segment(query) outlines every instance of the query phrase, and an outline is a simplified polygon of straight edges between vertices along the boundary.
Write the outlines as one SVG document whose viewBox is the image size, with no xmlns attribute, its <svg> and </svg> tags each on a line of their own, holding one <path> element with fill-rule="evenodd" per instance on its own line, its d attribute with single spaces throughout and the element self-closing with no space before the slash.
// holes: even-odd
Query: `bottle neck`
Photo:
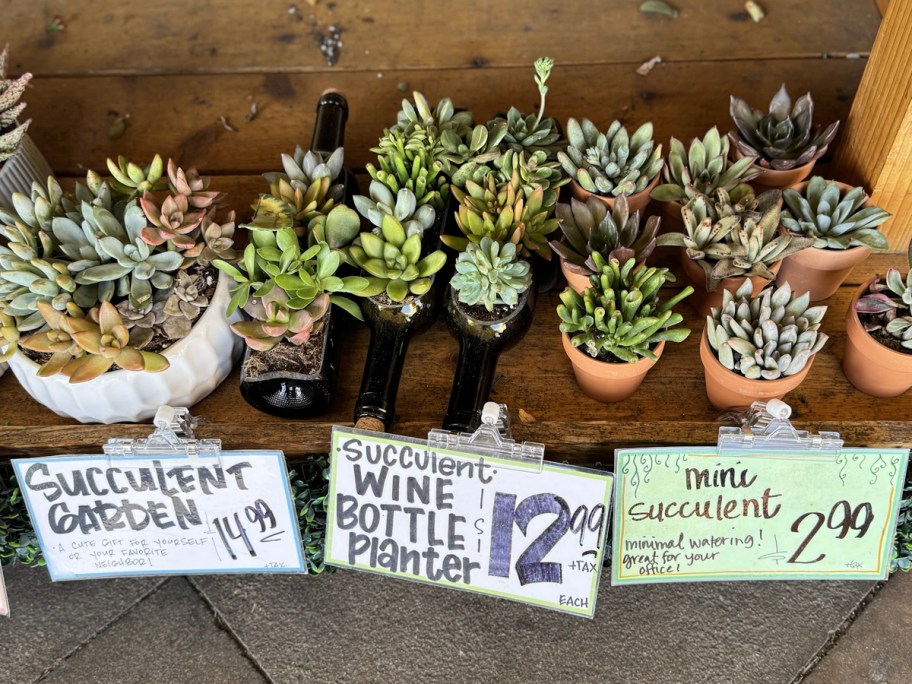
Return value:
<svg viewBox="0 0 912 684">
<path fill-rule="evenodd" d="M 344 137 L 345 127 L 348 115 L 348 108 L 347 101 L 340 93 L 328 92 L 322 95 L 317 105 L 316 117 L 311 145 L 312 150 L 326 155 L 330 154 L 338 148 L 344 146 Z"/>
</svg>

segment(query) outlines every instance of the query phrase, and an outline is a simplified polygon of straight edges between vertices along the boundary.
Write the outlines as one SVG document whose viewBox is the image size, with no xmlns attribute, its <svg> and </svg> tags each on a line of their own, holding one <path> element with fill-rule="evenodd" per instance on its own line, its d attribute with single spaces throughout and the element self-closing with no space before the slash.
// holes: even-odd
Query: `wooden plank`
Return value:
<svg viewBox="0 0 912 684">
<path fill-rule="evenodd" d="M 608 461 L 613 448 L 650 444 L 665 445 L 714 443 L 719 423 L 705 396 L 698 347 L 702 321 L 686 306 L 679 307 L 693 333 L 685 343 L 671 346 L 634 396 L 621 404 L 605 405 L 584 397 L 577 388 L 557 330 L 556 292 L 540 296 L 533 326 L 519 345 L 501 357 L 491 399 L 509 404 L 514 416 L 514 437 L 545 442 L 549 458 L 580 463 Z M 837 429 L 854 445 L 900 445 L 912 443 L 912 393 L 896 399 L 875 399 L 855 391 L 844 377 L 840 366 L 845 344 L 844 315 L 856 283 L 895 262 L 895 257 L 878 255 L 859 267 L 846 285 L 832 298 L 823 329 L 833 338 L 817 357 L 807 380 L 789 396 L 798 425 L 811 429 Z M 332 424 L 351 424 L 368 338 L 365 327 L 351 322 L 343 335 L 339 389 L 331 409 L 321 418 L 299 421 L 275 418 L 255 411 L 239 397 L 237 372 L 192 411 L 207 420 L 200 429 L 201 436 L 220 436 L 229 448 L 278 447 L 295 456 L 326 452 Z M 112 436 L 141 437 L 150 431 L 147 425 L 94 426 L 63 419 L 29 399 L 10 372 L 0 380 L 0 456 L 92 450 Z M 448 402 L 458 345 L 440 321 L 412 342 L 400 386 L 396 433 L 420 437 L 440 424 Z M 515 419 L 520 407 L 536 418 L 526 425 Z"/>
<path fill-rule="evenodd" d="M 103 3 L 86 0 L 1 0 L 0 10 L 11 46 L 14 71 L 27 70 L 40 75 L 99 73 L 216 73 L 250 71 L 322 71 L 328 66 L 319 44 L 336 29 L 340 42 L 335 70 L 385 71 L 396 68 L 409 69 L 528 65 L 537 57 L 547 53 L 563 64 L 639 63 L 657 54 L 670 61 L 818 57 L 824 54 L 866 53 L 873 42 L 880 18 L 874 3 L 843 0 L 766 3 L 767 17 L 758 25 L 750 20 L 741 2 L 680 2 L 677 20 L 641 14 L 638 2 L 601 3 L 585 7 L 546 0 L 527 0 L 521 7 L 508 3 L 438 3 L 409 0 L 332 1 L 252 3 L 248 0 L 215 0 Z M 64 20 L 65 31 L 49 34 L 45 27 L 56 14 Z"/>
<path fill-rule="evenodd" d="M 912 26 L 912 2 L 891 2 L 889 6 L 851 110 L 834 164 L 844 177 L 865 185 L 871 193 L 873 202 L 894 214 L 894 218 L 885 229 L 894 249 L 903 250 L 912 237 L 912 102 L 912 42 L 908 39 Z"/>
<path fill-rule="evenodd" d="M 245 174 L 278 168 L 280 152 L 291 150 L 296 142 L 309 145 L 317 96 L 327 88 L 335 87 L 347 95 L 351 109 L 346 137 L 349 164 L 360 168 L 373 157 L 369 151 L 386 125 L 394 122 L 403 94 L 396 86 L 404 81 L 435 99 L 450 95 L 456 104 L 472 108 L 481 121 L 513 104 L 532 112 L 537 105 L 537 92 L 526 68 L 492 68 L 475 70 L 425 70 L 384 72 L 382 79 L 375 72 L 199 76 L 87 77 L 37 79 L 29 98 L 30 132 L 58 174 L 78 175 L 86 168 L 102 168 L 106 157 L 122 153 L 142 161 L 157 152 L 173 156 L 211 172 Z M 764 104 L 783 81 L 795 92 L 812 91 L 820 122 L 845 118 L 866 60 L 810 60 L 711 62 L 658 65 L 646 78 L 636 74 L 632 65 L 557 68 L 550 83 L 548 113 L 564 123 L 568 116 L 589 117 L 604 126 L 617 116 L 632 125 L 652 119 L 659 140 L 667 141 L 672 134 L 687 139 L 718 123 L 723 131 L 729 130 L 729 94 L 734 93 Z M 130 113 L 130 125 L 121 139 L 111 141 L 107 130 L 117 114 Z M 260 114 L 248 124 L 243 120 L 250 108 L 249 97 L 258 104 Z M 217 120 L 225 115 L 238 132 L 227 131 Z"/>
</svg>

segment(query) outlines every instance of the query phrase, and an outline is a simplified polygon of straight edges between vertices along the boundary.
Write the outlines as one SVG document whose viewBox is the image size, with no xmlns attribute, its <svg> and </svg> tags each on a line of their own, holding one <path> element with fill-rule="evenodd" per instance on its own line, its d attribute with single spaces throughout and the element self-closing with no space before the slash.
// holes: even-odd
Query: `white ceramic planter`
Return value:
<svg viewBox="0 0 912 684">
<path fill-rule="evenodd" d="M 0 165 L 0 206 L 12 207 L 12 196 L 15 191 L 30 196 L 33 181 L 38 181 L 45 187 L 47 180 L 53 173 L 48 163 L 27 133 L 19 143 L 19 147 L 15 155 Z"/>
<path fill-rule="evenodd" d="M 88 423 L 142 422 L 150 420 L 161 405 L 190 407 L 208 395 L 226 378 L 242 351 L 243 340 L 230 330 L 230 324 L 241 319 L 239 311 L 226 320 L 225 313 L 229 299 L 229 280 L 220 272 L 216 291 L 210 303 L 187 337 L 177 342 L 163 352 L 170 362 L 170 368 L 160 373 L 113 371 L 85 383 L 70 384 L 66 376 L 38 377 L 37 373 L 39 366 L 19 351 L 9 361 L 10 367 L 20 383 L 33 398 L 60 415 Z"/>
</svg>

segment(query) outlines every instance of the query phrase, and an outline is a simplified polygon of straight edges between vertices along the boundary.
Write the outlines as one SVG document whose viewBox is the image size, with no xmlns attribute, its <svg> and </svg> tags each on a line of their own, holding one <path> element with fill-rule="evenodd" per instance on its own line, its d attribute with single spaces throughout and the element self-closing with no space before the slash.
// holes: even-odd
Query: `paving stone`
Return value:
<svg viewBox="0 0 912 684">
<path fill-rule="evenodd" d="M 629 682 L 633 681 L 782 683 L 791 681 L 872 587 L 870 582 L 783 582 L 678 584 L 611 588 L 604 576 L 593 621 L 510 602 L 362 573 L 341 571 L 318 578 L 284 577 L 210 577 L 193 579 L 245 644 L 260 666 L 277 682 L 302 682 L 317 676 L 335 681 L 381 682 L 518 681 Z"/>
<path fill-rule="evenodd" d="M 266 681 L 246 657 L 230 634 L 217 626 L 212 612 L 184 578 L 173 578 L 101 634 L 54 669 L 43 682 L 50 684 L 76 683 L 83 684 L 146 684 L 150 682 L 192 682 L 196 684 L 253 684 Z"/>
<path fill-rule="evenodd" d="M 855 620 L 834 647 L 812 671 L 805 681 L 811 684 L 834 684 L 864 682 L 887 684 L 912 682 L 912 651 L 908 646 L 912 628 L 912 573 L 896 573 Z"/>
<path fill-rule="evenodd" d="M 163 580 L 157 579 L 123 579 L 86 582 L 64 582 L 52 583 L 46 569 L 16 566 L 4 568 L 12 616 L 0 619 L 0 682 L 32 682 L 44 672 L 94 636 L 155 588 Z"/>
</svg>

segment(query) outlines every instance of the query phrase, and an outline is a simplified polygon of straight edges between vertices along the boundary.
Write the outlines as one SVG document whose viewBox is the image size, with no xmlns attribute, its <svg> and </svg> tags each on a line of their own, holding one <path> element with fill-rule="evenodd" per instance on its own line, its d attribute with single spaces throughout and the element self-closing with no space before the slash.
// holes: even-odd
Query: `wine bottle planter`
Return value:
<svg viewBox="0 0 912 684">
<path fill-rule="evenodd" d="M 331 308 L 324 316 L 325 321 L 322 331 L 306 345 L 297 346 L 284 341 L 268 352 L 259 352 L 246 348 L 240 379 L 240 390 L 244 399 L 256 409 L 269 414 L 289 418 L 305 418 L 320 414 L 327 409 L 333 399 L 338 371 L 335 316 L 339 314 Z M 270 366 L 282 368 L 270 370 Z"/>
<path fill-rule="evenodd" d="M 488 400 L 500 353 L 515 345 L 524 336 L 532 322 L 534 303 L 534 289 L 530 288 L 522 294 L 517 304 L 497 318 L 497 310 L 508 307 L 496 307 L 495 312 L 490 313 L 482 306 L 468 306 L 458 301 L 457 293 L 449 287 L 444 312 L 445 320 L 452 334 L 459 340 L 460 350 L 448 408 L 443 428 L 453 431 L 474 431 L 480 423 L 481 409 Z"/>
<path fill-rule="evenodd" d="M 437 289 L 441 280 L 435 277 L 430 289 L 424 295 L 409 298 L 400 303 L 390 301 L 383 295 L 362 299 L 361 308 L 371 333 L 370 341 L 360 390 L 354 413 L 355 427 L 377 430 L 389 429 L 395 415 L 395 402 L 405 357 L 411 336 L 424 330 L 432 324 L 439 310 Z"/>
</svg>

